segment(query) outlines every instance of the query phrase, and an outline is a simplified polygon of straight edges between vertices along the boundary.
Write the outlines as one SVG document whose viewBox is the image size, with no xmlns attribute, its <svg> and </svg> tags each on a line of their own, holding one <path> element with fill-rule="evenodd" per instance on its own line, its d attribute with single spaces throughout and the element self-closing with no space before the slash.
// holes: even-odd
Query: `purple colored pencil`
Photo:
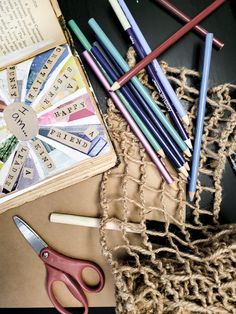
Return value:
<svg viewBox="0 0 236 314">
<path fill-rule="evenodd" d="M 157 167 L 165 181 L 170 185 L 175 188 L 175 183 L 173 179 L 170 175 L 165 167 L 149 143 L 143 135 L 126 109 L 123 105 L 116 93 L 110 90 L 110 86 L 108 82 L 92 57 L 87 51 L 83 51 L 83 55 L 103 86 L 109 94 L 112 99 L 134 132 L 141 142 L 145 148 L 150 157 Z"/>
<path fill-rule="evenodd" d="M 157 89 L 157 90 L 169 113 L 172 120 L 180 135 L 187 145 L 191 148 L 192 148 L 191 142 L 188 135 L 185 130 L 178 116 L 175 111 L 175 110 L 172 106 L 171 102 L 168 98 L 162 85 L 161 84 L 151 63 L 147 66 L 147 69 L 148 73 Z M 137 53 L 141 59 L 145 57 L 147 55 L 142 48 L 142 47 L 139 41 L 133 31 L 131 27 L 130 29 L 126 29 Z"/>
</svg>

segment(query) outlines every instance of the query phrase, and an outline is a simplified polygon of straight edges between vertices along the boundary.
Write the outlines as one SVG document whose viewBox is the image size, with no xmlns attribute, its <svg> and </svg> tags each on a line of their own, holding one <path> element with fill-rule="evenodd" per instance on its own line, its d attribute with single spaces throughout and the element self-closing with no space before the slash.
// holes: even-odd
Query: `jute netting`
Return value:
<svg viewBox="0 0 236 314">
<path fill-rule="evenodd" d="M 167 161 L 163 160 L 178 184 L 178 191 L 169 188 L 149 158 L 144 149 L 112 102 L 108 101 L 107 123 L 114 141 L 120 160 L 119 166 L 105 173 L 101 185 L 101 205 L 103 212 L 100 234 L 103 253 L 112 268 L 116 292 L 116 313 L 236 313 L 236 227 L 232 225 L 220 225 L 219 216 L 222 198 L 222 187 L 221 182 L 226 160 L 231 153 L 236 150 L 236 86 L 231 83 L 209 88 L 202 141 L 201 157 L 196 197 L 193 203 L 189 203 L 186 194 L 186 180 L 178 175 Z M 188 131 L 193 141 L 194 128 L 199 94 L 200 76 L 198 72 L 184 68 L 174 68 L 161 61 L 162 67 L 180 99 L 187 107 L 191 121 Z M 164 108 L 156 91 L 148 82 L 147 72 L 143 71 L 139 74 L 139 79 L 151 92 L 156 103 Z M 120 227 L 120 231 L 107 231 L 106 224 L 111 221 L 115 222 Z M 127 54 L 130 67 L 135 64 L 135 53 L 131 47 Z M 132 227 L 134 232 L 129 232 Z"/>
</svg>

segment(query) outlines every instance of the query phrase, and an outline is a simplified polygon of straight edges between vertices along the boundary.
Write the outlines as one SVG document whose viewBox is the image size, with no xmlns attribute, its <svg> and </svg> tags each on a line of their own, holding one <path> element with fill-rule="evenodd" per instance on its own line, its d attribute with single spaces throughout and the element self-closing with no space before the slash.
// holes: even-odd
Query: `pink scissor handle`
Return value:
<svg viewBox="0 0 236 314">
<path fill-rule="evenodd" d="M 46 266 L 50 266 L 54 269 L 56 269 L 66 274 L 71 275 L 67 278 L 73 278 L 74 281 L 77 282 L 80 287 L 86 291 L 95 293 L 99 292 L 103 289 L 105 281 L 105 277 L 103 272 L 101 268 L 95 263 L 89 261 L 77 259 L 70 258 L 66 256 L 60 254 L 48 247 L 41 251 L 39 256 Z M 93 286 L 89 286 L 84 280 L 82 276 L 82 271 L 87 268 L 91 268 L 97 273 L 99 277 L 99 281 L 97 285 Z"/>
<path fill-rule="evenodd" d="M 64 283 L 67 287 L 71 293 L 84 307 L 84 313 L 82 314 L 88 314 L 88 304 L 87 299 L 83 291 L 76 281 L 72 280 L 74 279 L 69 275 L 46 264 L 47 274 L 46 286 L 48 294 L 49 297 L 52 303 L 58 311 L 62 314 L 72 314 L 66 310 L 58 301 L 55 296 L 53 292 L 53 283 L 57 281 L 60 281 Z"/>
</svg>

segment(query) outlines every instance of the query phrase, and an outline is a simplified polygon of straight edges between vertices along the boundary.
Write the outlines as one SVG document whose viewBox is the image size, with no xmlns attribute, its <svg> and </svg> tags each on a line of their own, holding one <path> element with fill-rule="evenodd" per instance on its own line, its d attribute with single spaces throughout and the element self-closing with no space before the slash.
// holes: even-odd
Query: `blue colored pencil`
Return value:
<svg viewBox="0 0 236 314">
<path fill-rule="evenodd" d="M 169 145 L 168 139 L 159 132 L 154 125 L 143 109 L 139 106 L 137 101 L 132 93 L 127 86 L 122 86 L 121 91 L 129 103 L 133 108 L 138 115 L 149 130 L 157 140 L 160 145 L 163 149 L 168 158 L 175 168 L 186 176 L 188 176 L 187 172 L 181 159 L 181 162 L 173 151 Z M 111 66 L 107 60 L 106 56 L 99 50 L 97 46 L 93 45 L 91 51 L 94 56 L 113 82 L 115 82 L 119 76 L 115 70 Z"/>
<path fill-rule="evenodd" d="M 157 89 L 161 98 L 167 109 L 173 122 L 179 133 L 187 145 L 192 149 L 191 141 L 179 118 L 178 113 L 183 119 L 183 121 L 189 122 L 188 117 L 180 101 L 176 95 L 171 85 L 162 70 L 157 60 L 155 58 L 147 67 L 148 73 Z M 151 51 L 151 50 L 141 31 L 131 13 L 126 5 L 124 0 L 109 0 L 114 10 L 124 29 L 128 34 L 133 45 L 137 53 L 141 59 L 147 56 Z M 178 114 L 174 111 L 177 110 Z"/>
<path fill-rule="evenodd" d="M 194 143 L 194 147 L 192 161 L 190 180 L 189 187 L 189 195 L 190 201 L 193 201 L 195 195 L 196 189 L 196 185 L 198 174 L 199 163 L 200 157 L 201 142 L 203 131 L 204 124 L 204 120 L 206 105 L 206 100 L 208 84 L 209 75 L 211 59 L 213 39 L 213 33 L 208 33 L 206 37 L 205 42 L 204 58 L 202 72 L 202 77 L 200 89 L 198 109 L 197 116 L 196 131 Z"/>
</svg>

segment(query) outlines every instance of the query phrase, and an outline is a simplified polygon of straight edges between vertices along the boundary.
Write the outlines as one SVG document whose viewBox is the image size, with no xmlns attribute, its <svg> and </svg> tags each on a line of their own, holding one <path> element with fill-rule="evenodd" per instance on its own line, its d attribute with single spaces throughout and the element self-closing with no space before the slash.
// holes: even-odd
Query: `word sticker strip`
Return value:
<svg viewBox="0 0 236 314">
<path fill-rule="evenodd" d="M 42 111 L 48 108 L 52 105 L 51 103 L 55 96 L 62 90 L 63 90 L 66 85 L 71 81 L 75 71 L 71 66 L 68 66 L 63 72 L 56 80 L 52 87 L 51 86 L 50 90 L 43 99 L 40 103 L 39 106 L 40 106 L 39 110 Z"/>
<path fill-rule="evenodd" d="M 24 167 L 23 170 L 23 176 L 25 179 L 29 179 L 32 180 L 34 176 L 34 169 L 32 168 Z"/>
<path fill-rule="evenodd" d="M 57 141 L 61 143 L 77 150 L 86 154 L 88 154 L 91 144 L 90 142 L 85 140 L 82 138 L 56 128 L 51 128 L 48 134 L 48 137 Z"/>
<path fill-rule="evenodd" d="M 42 162 L 49 171 L 51 171 L 55 169 L 55 166 L 44 145 L 43 144 L 39 139 L 36 139 L 36 140 L 32 142 L 33 147 L 36 154 L 41 160 Z"/>
<path fill-rule="evenodd" d="M 48 59 L 45 63 L 37 76 L 34 81 L 26 97 L 26 100 L 33 102 L 39 93 L 41 87 L 46 80 L 51 70 L 62 54 L 66 48 L 59 46 L 57 47 L 56 47 Z"/>
<path fill-rule="evenodd" d="M 15 102 L 9 106 L 7 106 L 3 113 L 4 117 L 7 127 L 8 130 L 20 140 L 25 141 L 30 139 L 37 135 L 38 131 L 38 125 L 36 113 L 34 111 L 31 107 L 26 105 L 22 103 Z"/>
<path fill-rule="evenodd" d="M 91 126 L 89 128 L 84 131 L 84 133 L 89 139 L 91 141 L 96 138 L 99 134 L 99 132 L 95 127 Z"/>
<path fill-rule="evenodd" d="M 72 79 L 66 87 L 67 90 L 71 92 L 69 93 L 71 93 L 75 92 L 78 86 L 78 84 L 76 80 Z"/>
<path fill-rule="evenodd" d="M 83 99 L 82 101 L 71 104 L 66 105 L 60 108 L 57 109 L 59 110 L 54 111 L 53 116 L 54 114 L 55 119 L 58 120 L 63 119 L 63 118 L 72 114 L 80 111 L 86 108 L 87 107 L 85 102 Z"/>
<path fill-rule="evenodd" d="M 21 144 L 20 143 L 19 148 L 18 148 L 12 163 L 11 167 L 9 171 L 5 182 L 3 188 L 9 192 L 11 192 L 15 184 L 23 166 L 28 154 L 29 149 L 28 148 L 28 147 Z"/>
<path fill-rule="evenodd" d="M 7 67 L 7 77 L 9 93 L 12 98 L 18 98 L 19 96 L 18 85 L 17 83 L 16 68 L 13 64 L 12 66 Z"/>
</svg>

